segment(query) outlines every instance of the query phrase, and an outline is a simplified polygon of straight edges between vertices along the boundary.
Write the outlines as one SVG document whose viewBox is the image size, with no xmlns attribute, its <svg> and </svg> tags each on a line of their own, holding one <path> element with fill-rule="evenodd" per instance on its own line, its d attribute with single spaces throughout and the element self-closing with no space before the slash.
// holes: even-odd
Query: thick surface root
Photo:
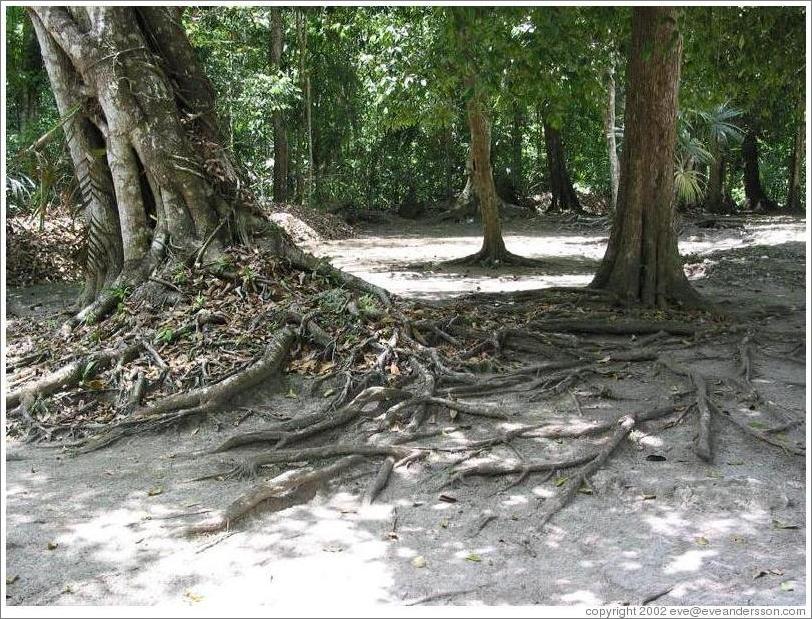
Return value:
<svg viewBox="0 0 812 619">
<path fill-rule="evenodd" d="M 539 268 L 544 267 L 546 263 L 542 260 L 524 257 L 512 253 L 506 250 L 495 255 L 482 249 L 474 254 L 442 262 L 443 267 L 470 266 L 476 266 L 488 268 L 500 268 L 509 266 L 518 267 Z"/>
<path fill-rule="evenodd" d="M 306 469 L 295 471 L 289 471 L 269 481 L 258 484 L 251 490 L 229 505 L 225 511 L 213 519 L 190 527 L 185 531 L 189 534 L 212 533 L 226 529 L 259 505 L 271 499 L 282 498 L 299 489 L 303 489 L 316 484 L 325 482 L 349 468 L 358 464 L 363 460 L 361 456 L 354 455 L 345 457 L 330 465 L 317 469 Z"/>
</svg>

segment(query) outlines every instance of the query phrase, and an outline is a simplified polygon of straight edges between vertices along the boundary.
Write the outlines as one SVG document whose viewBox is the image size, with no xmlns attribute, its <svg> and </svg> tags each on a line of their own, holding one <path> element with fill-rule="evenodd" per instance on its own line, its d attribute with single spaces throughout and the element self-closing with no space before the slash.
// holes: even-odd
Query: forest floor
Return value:
<svg viewBox="0 0 812 619">
<path fill-rule="evenodd" d="M 714 463 L 701 462 L 692 449 L 695 424 L 652 422 L 633 431 L 614 456 L 548 525 L 539 527 L 539 514 L 571 474 L 531 475 L 512 486 L 513 478 L 483 477 L 446 484 L 454 446 L 488 438 L 512 426 L 509 421 L 439 413 L 426 426 L 442 430 L 430 457 L 396 469 L 390 482 L 371 506 L 358 501 L 379 467 L 369 462 L 333 480 L 313 497 L 292 497 L 291 506 L 273 513 L 258 511 L 225 532 L 192 538 L 179 535 L 180 527 L 226 505 L 250 484 L 236 479 L 191 480 L 234 464 L 233 454 L 199 454 L 235 432 L 264 427 L 268 418 L 291 419 L 318 410 L 322 398 L 307 396 L 307 380 L 289 376 L 282 383 L 249 395 L 232 410 L 198 419 L 159 434 L 133 436 L 101 450 L 73 457 L 61 451 L 6 440 L 6 603 L 17 605 L 91 604 L 266 605 L 333 610 L 375 604 L 710 604 L 803 604 L 807 587 L 805 458 L 755 439 L 732 424 L 716 420 Z M 768 406 L 725 403 L 754 429 L 774 426 L 777 410 L 796 443 L 805 442 L 805 221 L 761 216 L 744 226 L 682 226 L 681 247 L 693 285 L 753 333 L 752 383 Z M 403 221 L 363 229 L 356 238 L 315 243 L 310 248 L 338 266 L 402 296 L 436 300 L 477 291 L 490 292 L 587 283 L 605 248 L 606 231 L 586 225 L 531 219 L 506 224 L 506 246 L 515 253 L 548 260 L 550 269 L 501 272 L 473 269 L 452 270 L 429 263 L 463 255 L 478 249 L 478 226 L 471 224 L 428 225 Z M 575 430 L 590 423 L 679 401 L 683 384 L 672 375 L 627 367 L 594 376 L 559 395 L 530 403 L 521 393 L 503 393 L 484 399 L 526 423 L 547 422 Z M 710 376 L 736 375 L 739 339 L 727 333 L 686 347 L 676 337 L 663 341 L 660 350 Z M 8 290 L 8 301 L 22 314 L 10 322 L 8 336 L 14 338 L 14 321 L 48 323 L 72 301 L 75 289 L 63 283 Z M 504 458 L 564 457 L 601 444 L 597 436 L 572 439 L 526 438 L 491 448 Z M 594 336 L 605 345 L 629 346 L 629 336 Z M 238 405 L 264 411 L 246 419 Z M 263 451 L 246 447 L 242 455 Z"/>
</svg>

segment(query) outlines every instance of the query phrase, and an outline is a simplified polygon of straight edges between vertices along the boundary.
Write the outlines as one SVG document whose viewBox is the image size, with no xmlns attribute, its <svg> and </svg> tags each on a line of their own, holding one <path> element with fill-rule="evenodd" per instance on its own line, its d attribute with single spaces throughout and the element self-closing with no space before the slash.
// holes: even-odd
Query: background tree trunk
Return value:
<svg viewBox="0 0 812 619">
<path fill-rule="evenodd" d="M 283 110 L 275 109 L 272 114 L 274 158 L 273 175 L 273 195 L 276 202 L 283 203 L 287 201 L 288 178 L 288 162 L 289 158 L 287 133 L 285 125 Z M 277 7 L 270 7 L 271 26 L 270 55 L 270 65 L 272 73 L 279 73 L 281 69 L 281 64 L 283 48 L 283 29 L 281 9 Z"/>
<path fill-rule="evenodd" d="M 566 155 L 560 130 L 553 127 L 545 118 L 544 123 L 544 130 L 548 172 L 550 188 L 552 194 L 551 211 L 567 211 L 582 212 L 582 208 L 572 183 L 566 164 Z"/>
<path fill-rule="evenodd" d="M 65 129 L 88 220 L 87 284 L 83 300 L 89 303 L 73 321 L 98 319 L 118 301 L 111 287 L 134 288 L 143 283 L 167 258 L 170 245 L 174 261 L 215 260 L 226 243 L 245 238 L 246 225 L 254 212 L 249 194 L 241 190 L 237 170 L 222 142 L 214 105 L 214 91 L 197 63 L 189 41 L 169 7 L 44 7 L 29 7 L 51 83 L 61 111 L 75 111 Z"/>
<path fill-rule="evenodd" d="M 305 128 L 305 135 L 307 159 L 307 167 L 302 194 L 303 201 L 306 205 L 311 205 L 314 181 L 314 161 L 313 152 L 311 87 L 308 66 L 307 31 L 306 16 L 300 9 L 297 13 L 297 33 L 299 48 L 299 66 L 303 96 L 303 117 Z"/>
<path fill-rule="evenodd" d="M 615 73 L 614 65 L 609 67 L 607 78 L 607 98 L 605 114 L 605 130 L 609 160 L 610 184 L 610 208 L 614 212 L 617 206 L 617 202 L 620 172 L 616 136 L 616 102 Z"/>
<path fill-rule="evenodd" d="M 800 115 L 796 125 L 796 133 L 794 137 L 793 146 L 789 167 L 789 174 L 787 210 L 798 211 L 802 210 L 801 171 L 801 164 L 804 156 L 805 136 L 805 126 L 804 117 L 803 100 L 801 98 L 798 111 Z"/>
<path fill-rule="evenodd" d="M 771 211 L 777 209 L 777 205 L 766 196 L 760 178 L 757 137 L 754 131 L 751 129 L 746 132 L 742 145 L 742 155 L 744 166 L 744 185 L 746 200 L 745 208 L 759 211 Z"/>
<path fill-rule="evenodd" d="M 676 117 L 682 43 L 678 28 L 676 7 L 634 7 L 632 16 L 632 40 L 627 70 L 626 136 L 622 156 L 622 169 L 617 211 L 606 253 L 591 286 L 614 292 L 623 302 L 662 307 L 674 302 L 698 302 L 698 296 L 689 285 L 681 264 L 673 222 L 674 155 L 676 140 Z"/>
<path fill-rule="evenodd" d="M 725 168 L 725 162 L 724 157 L 718 144 L 715 140 L 711 140 L 711 154 L 713 158 L 709 164 L 709 168 L 706 203 L 704 208 L 713 213 L 721 213 L 725 211 L 725 203 L 723 199 L 723 187 Z"/>
<path fill-rule="evenodd" d="M 511 188 L 513 194 L 510 201 L 514 203 L 518 203 L 525 192 L 523 166 L 523 131 L 525 124 L 524 112 L 518 103 L 515 103 L 512 116 L 511 135 Z"/>
<path fill-rule="evenodd" d="M 21 67 L 28 77 L 25 82 L 19 113 L 18 121 L 19 131 L 24 132 L 29 125 L 37 121 L 39 109 L 39 90 L 35 76 L 42 73 L 42 60 L 36 33 L 29 20 L 23 23 L 23 54 Z"/>
</svg>

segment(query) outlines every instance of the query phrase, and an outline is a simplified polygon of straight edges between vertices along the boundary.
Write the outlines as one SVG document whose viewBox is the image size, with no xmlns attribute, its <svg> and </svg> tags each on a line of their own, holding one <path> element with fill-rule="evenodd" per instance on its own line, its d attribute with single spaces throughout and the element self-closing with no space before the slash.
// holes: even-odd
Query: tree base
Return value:
<svg viewBox="0 0 812 619">
<path fill-rule="evenodd" d="M 493 252 L 483 249 L 471 255 L 442 262 L 440 265 L 445 267 L 452 266 L 477 266 L 487 268 L 496 269 L 508 266 L 538 268 L 543 267 L 547 264 L 542 260 L 530 258 L 517 255 L 505 250 L 498 252 Z"/>
</svg>

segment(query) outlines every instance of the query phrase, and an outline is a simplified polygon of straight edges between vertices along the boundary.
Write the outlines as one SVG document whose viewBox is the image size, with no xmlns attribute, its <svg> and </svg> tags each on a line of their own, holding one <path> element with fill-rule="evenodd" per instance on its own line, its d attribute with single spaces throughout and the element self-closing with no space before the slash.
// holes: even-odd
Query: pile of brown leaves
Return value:
<svg viewBox="0 0 812 619">
<path fill-rule="evenodd" d="M 329 240 L 339 240 L 356 236 L 356 231 L 342 218 L 337 215 L 306 206 L 286 203 L 269 203 L 261 209 L 267 216 L 285 229 L 297 243 L 322 239 Z M 290 217 L 274 217 L 280 214 L 286 214 Z M 313 239 L 311 230 L 319 236 Z"/>
<path fill-rule="evenodd" d="M 82 223 L 65 213 L 48 213 L 41 230 L 39 219 L 29 216 L 9 217 L 6 222 L 7 253 L 6 274 L 8 286 L 17 287 L 45 283 L 78 281 L 82 276 L 80 254 L 82 243 Z"/>
<path fill-rule="evenodd" d="M 395 324 L 373 296 L 347 290 L 324 275 L 301 271 L 267 252 L 233 247 L 217 265 L 206 271 L 196 271 L 180 266 L 153 279 L 150 285 L 165 293 L 165 300 L 156 308 L 154 294 L 144 295 L 125 289 L 116 292 L 122 296 L 116 313 L 96 325 L 84 324 L 59 335 L 54 319 L 17 334 L 26 343 L 11 350 L 12 357 L 21 358 L 34 353 L 43 353 L 43 359 L 23 381 L 36 379 L 90 353 L 101 350 L 120 349 L 146 339 L 150 353 L 96 375 L 89 367 L 81 389 L 66 391 L 42 402 L 36 417 L 61 426 L 65 422 L 78 428 L 87 423 L 108 423 L 124 416 L 122 400 L 141 376 L 150 384 L 144 405 L 163 396 L 214 383 L 247 367 L 263 354 L 274 333 L 284 324 L 297 325 L 291 314 L 307 317 L 318 324 L 335 344 L 326 348 L 310 341 L 306 335 L 291 353 L 287 372 L 322 377 L 334 371 L 339 359 L 364 339 L 376 335 L 383 326 Z M 374 363 L 374 355 L 359 355 L 356 366 Z M 383 340 L 391 334 L 379 333 Z"/>
</svg>

